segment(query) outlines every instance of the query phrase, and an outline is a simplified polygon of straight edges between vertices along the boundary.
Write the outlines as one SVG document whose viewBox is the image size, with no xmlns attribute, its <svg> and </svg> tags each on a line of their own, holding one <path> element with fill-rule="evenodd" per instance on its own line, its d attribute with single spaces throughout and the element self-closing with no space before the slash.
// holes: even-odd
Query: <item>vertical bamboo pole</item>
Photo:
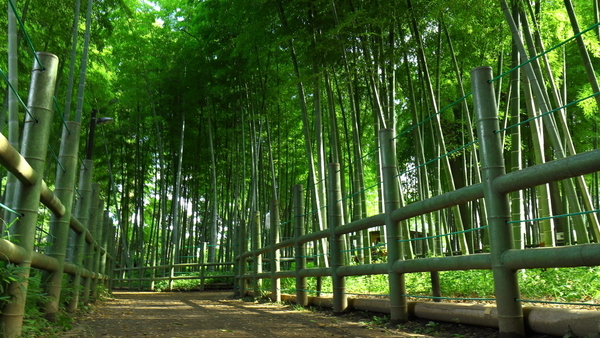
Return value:
<svg viewBox="0 0 600 338">
<path fill-rule="evenodd" d="M 98 270 L 100 274 L 101 274 L 103 278 L 103 282 L 104 286 L 108 289 L 107 285 L 108 279 L 108 274 L 107 267 L 109 263 L 108 261 L 109 253 L 109 236 L 111 236 L 110 222 L 109 217 L 109 211 L 104 209 L 103 224 L 103 230 L 101 242 L 101 246 L 106 249 L 104 253 L 100 259 L 100 265 Z M 153 289 L 150 290 L 153 291 Z"/>
<path fill-rule="evenodd" d="M 117 252 L 115 248 L 116 234 L 116 229 L 112 221 L 112 219 L 107 217 L 108 222 L 107 223 L 108 228 L 109 232 L 109 236 L 107 241 L 106 249 L 111 248 L 110 254 L 112 258 L 107 266 L 108 266 L 107 277 L 108 277 L 107 284 L 107 289 L 112 290 L 114 283 L 114 270 L 116 266 L 116 254 Z"/>
<path fill-rule="evenodd" d="M 275 244 L 279 242 L 280 238 L 280 229 L 279 225 L 280 221 L 279 210 L 279 200 L 273 199 L 270 204 L 270 219 L 271 243 L 270 264 L 272 276 L 271 281 L 271 297 L 272 301 L 279 302 L 281 301 L 281 280 L 274 275 L 280 270 L 280 252 L 274 248 Z"/>
<path fill-rule="evenodd" d="M 91 271 L 93 274 L 93 278 L 90 289 L 91 297 L 91 301 L 95 302 L 97 298 L 97 294 L 98 280 L 100 277 L 100 263 L 101 255 L 103 230 L 104 218 L 104 200 L 100 200 L 99 205 L 97 210 L 98 218 L 96 224 L 96 229 L 94 237 L 94 240 L 98 247 L 94 254 L 92 263 L 92 267 Z"/>
<path fill-rule="evenodd" d="M 69 121 L 63 129 L 58 159 L 64 170 L 58 166 L 56 174 L 55 191 L 56 198 L 60 199 L 65 207 L 65 214 L 59 218 L 52 214 L 50 221 L 50 234 L 47 242 L 51 244 L 47 248 L 46 254 L 57 259 L 58 263 L 58 267 L 56 271 L 44 274 L 43 280 L 46 280 L 45 289 L 48 295 L 48 301 L 45 306 L 45 316 L 51 323 L 57 320 L 56 316 L 59 310 L 59 304 L 68 238 L 75 182 L 77 177 L 77 168 L 80 133 L 80 123 Z"/>
<path fill-rule="evenodd" d="M 98 220 L 99 192 L 101 186 L 97 183 L 92 183 L 92 195 L 90 203 L 91 203 L 89 210 L 90 216 L 87 227 L 92 239 L 90 243 L 85 242 L 85 247 L 84 268 L 90 272 L 92 271 L 94 253 L 95 249 L 94 246 L 95 240 L 96 227 Z M 91 282 L 92 276 L 88 274 L 87 276 L 84 276 L 82 281 L 83 285 L 83 292 L 81 298 L 82 304 L 87 304 L 89 301 Z"/>
<path fill-rule="evenodd" d="M 21 153 L 37 174 L 40 179 L 32 186 L 18 181 L 15 191 L 15 210 L 23 215 L 11 229 L 18 237 L 19 245 L 25 249 L 25 258 L 20 265 L 17 281 L 9 284 L 8 293 L 12 299 L 1 311 L 0 324 L 5 330 L 4 337 L 9 338 L 21 336 L 28 283 L 34 247 L 36 225 L 42 182 L 40 178 L 44 176 L 45 162 L 53 112 L 53 93 L 56 80 L 58 59 L 54 54 L 39 52 L 37 54 L 41 64 L 34 60 L 28 103 L 28 108 L 32 116 L 26 115 Z"/>
<path fill-rule="evenodd" d="M 76 275 L 71 278 L 72 290 L 72 294 L 67 309 L 70 312 L 75 312 L 77 309 L 79 298 L 81 285 L 81 280 L 82 264 L 84 256 L 85 244 L 85 238 L 89 211 L 91 203 L 90 203 L 92 191 L 93 162 L 91 159 L 87 159 L 82 162 L 80 170 L 79 183 L 79 192 L 81 196 L 77 201 L 75 209 L 75 216 L 84 227 L 84 231 L 82 233 L 75 235 L 75 246 L 73 258 L 73 262 L 77 267 Z"/>
<path fill-rule="evenodd" d="M 405 291 L 405 283 L 404 274 L 396 273 L 392 271 L 392 266 L 395 261 L 404 259 L 403 247 L 398 240 L 404 239 L 407 234 L 403 234 L 401 229 L 400 222 L 392 221 L 391 217 L 391 213 L 395 210 L 400 207 L 400 195 L 397 178 L 396 151 L 393 129 L 384 129 L 380 131 L 380 138 L 382 162 L 383 182 L 387 234 L 386 239 L 388 250 L 388 276 L 390 288 L 390 321 L 393 326 L 408 320 L 408 310 L 406 298 L 404 297 Z"/>
<path fill-rule="evenodd" d="M 253 293 L 253 297 L 258 298 L 261 292 L 261 285 L 262 287 L 261 279 L 258 278 L 258 274 L 262 272 L 262 255 L 254 253 L 253 256 Z M 252 222 L 252 251 L 258 250 L 261 246 L 262 230 L 260 226 L 260 212 L 255 210 Z"/>
<path fill-rule="evenodd" d="M 331 163 L 328 166 L 329 188 L 327 192 L 328 198 L 327 212 L 328 216 L 328 221 L 330 232 L 330 249 L 332 276 L 333 298 L 333 311 L 334 315 L 339 315 L 346 311 L 348 307 L 348 303 L 345 285 L 345 277 L 337 275 L 337 269 L 344 265 L 344 253 L 342 252 L 344 239 L 342 235 L 336 235 L 335 229 L 343 224 L 343 211 L 341 191 L 339 163 Z"/>
<path fill-rule="evenodd" d="M 508 195 L 496 192 L 492 186 L 494 179 L 505 174 L 504 162 L 500 137 L 495 131 L 499 130 L 498 118 L 493 85 L 489 81 L 492 77 L 492 67 L 479 67 L 471 70 L 475 112 L 477 121 L 476 125 L 479 136 L 482 168 L 484 196 L 487 210 L 490 236 L 491 257 L 497 303 L 500 337 L 525 337 L 523 315 L 521 305 L 516 299 L 520 298 L 516 271 L 504 267 L 501 260 L 502 255 L 508 250 L 512 249 L 514 244 L 512 230 L 507 224 L 511 216 Z"/>
<path fill-rule="evenodd" d="M 239 255 L 240 257 L 238 264 L 239 272 L 238 278 L 239 286 L 239 297 L 246 297 L 246 282 L 245 278 L 246 268 L 246 258 L 241 258 L 241 257 L 247 250 L 247 236 L 246 225 L 243 219 L 240 221 L 239 236 Z"/>
<path fill-rule="evenodd" d="M 207 247 L 206 242 L 202 242 L 200 246 L 201 251 L 200 254 L 200 291 L 204 291 L 205 282 L 206 262 L 207 264 L 206 257 L 206 251 Z"/>
<path fill-rule="evenodd" d="M 293 198 L 294 227 L 295 243 L 296 280 L 296 301 L 298 305 L 304 306 L 308 306 L 308 295 L 306 291 L 307 285 L 307 277 L 300 277 L 300 271 L 306 268 L 306 251 L 305 244 L 299 242 L 299 238 L 304 235 L 304 202 L 302 194 L 303 189 L 302 185 L 294 185 L 292 194 Z"/>
</svg>

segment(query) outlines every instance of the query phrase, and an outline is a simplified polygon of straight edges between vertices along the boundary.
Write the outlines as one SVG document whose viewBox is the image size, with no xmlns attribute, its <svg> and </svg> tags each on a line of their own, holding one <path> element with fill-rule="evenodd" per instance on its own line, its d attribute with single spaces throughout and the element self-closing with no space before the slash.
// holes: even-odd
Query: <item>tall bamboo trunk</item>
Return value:
<svg viewBox="0 0 600 338">
<path fill-rule="evenodd" d="M 17 94 L 18 92 L 18 49 L 17 26 L 17 21 L 16 14 L 13 10 L 10 1 L 7 1 L 8 13 L 8 89 L 8 138 L 9 142 L 14 149 L 19 149 L 19 131 L 18 102 Z M 15 187 L 17 183 L 17 179 L 12 173 L 8 173 L 4 196 L 4 204 L 10 208 L 13 208 L 14 195 Z M 9 224 L 14 217 L 13 214 L 5 209 L 3 219 Z M 12 0 L 15 10 L 17 6 L 17 0 Z M 0 235 L 3 234 L 3 223 L 0 227 Z"/>
<path fill-rule="evenodd" d="M 212 121 L 209 115 L 208 121 L 209 145 L 211 157 L 211 173 L 212 195 L 213 200 L 212 204 L 211 215 L 210 232 L 210 236 L 208 258 L 208 263 L 215 263 L 216 261 L 217 230 L 217 189 L 216 168 L 215 153 L 213 136 L 212 127 Z M 213 271 L 215 266 L 210 266 L 208 271 Z"/>
<path fill-rule="evenodd" d="M 434 131 L 438 136 L 437 140 L 439 143 L 441 155 L 447 153 L 441 121 L 438 112 L 438 108 L 430 77 L 421 37 L 419 31 L 415 16 L 411 15 L 411 25 L 415 42 L 417 45 L 417 52 L 419 61 L 423 71 L 425 86 L 430 102 L 431 111 L 436 114 L 432 120 L 434 125 Z M 444 174 L 446 183 L 450 191 L 455 190 L 454 178 L 449 161 L 448 156 L 440 160 Z M 457 231 L 465 231 L 461 214 L 459 208 L 455 206 L 451 208 Z M 469 250 L 465 234 L 461 232 L 457 235 L 459 247 L 463 254 L 468 254 Z M 412 10 L 411 0 L 407 0 L 408 7 Z"/>
<path fill-rule="evenodd" d="M 302 81 L 298 81 L 297 86 L 298 94 L 302 115 L 303 125 L 303 129 L 305 140 L 305 148 L 308 161 L 309 171 L 309 177 L 312 183 L 315 187 L 314 192 L 312 195 L 314 207 L 317 217 L 318 230 L 321 231 L 325 229 L 324 215 L 321 209 L 322 202 L 324 202 L 324 191 L 317 188 L 318 184 L 322 178 L 317 177 L 315 170 L 315 163 L 312 148 L 312 139 L 310 135 L 310 126 L 308 118 L 308 111 L 306 105 L 304 87 Z M 292 38 L 289 42 L 290 55 L 292 60 L 295 75 L 299 79 L 301 78 L 297 59 Z M 285 28 L 288 28 L 288 26 L 283 7 L 282 1 L 278 1 L 278 7 L 282 23 Z M 326 238 L 319 241 L 321 252 L 325 253 L 328 251 Z M 321 256 L 323 266 L 328 267 L 329 265 L 328 258 L 326 254 Z"/>
<path fill-rule="evenodd" d="M 526 74 L 530 81 L 532 87 L 535 100 L 540 110 L 545 113 L 551 110 L 548 102 L 547 93 L 543 90 L 541 74 L 537 60 L 533 60 L 524 66 Z M 563 145 L 563 141 L 559 134 L 556 122 L 553 115 L 545 114 L 542 118 L 555 152 L 555 156 L 560 159 L 565 157 L 566 155 Z M 509 10 L 505 0 L 500 0 L 503 11 L 511 29 L 513 37 L 517 44 L 523 62 L 528 60 L 526 51 L 515 23 Z M 589 243 L 589 235 L 581 216 L 574 216 L 575 225 L 575 229 L 577 233 L 577 242 L 580 244 Z M 581 209 L 575 188 L 572 180 L 564 180 L 567 193 L 573 212 L 579 212 Z M 600 230 L 593 225 L 592 229 L 595 233 Z"/>
</svg>

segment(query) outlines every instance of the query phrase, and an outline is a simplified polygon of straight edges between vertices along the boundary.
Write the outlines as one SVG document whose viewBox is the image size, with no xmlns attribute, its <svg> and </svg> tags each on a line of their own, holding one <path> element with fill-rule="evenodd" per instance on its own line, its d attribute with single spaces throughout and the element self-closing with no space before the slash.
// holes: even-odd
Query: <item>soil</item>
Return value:
<svg viewBox="0 0 600 338">
<path fill-rule="evenodd" d="M 497 329 L 445 323 L 437 323 L 426 320 L 414 320 L 397 327 L 386 326 L 386 315 L 354 312 L 335 317 L 328 309 L 304 309 L 288 304 L 248 301 L 233 298 L 231 290 L 226 292 L 114 292 L 112 297 L 99 304 L 94 309 L 77 320 L 73 330 L 65 333 L 60 337 L 80 337 L 84 338 L 97 337 L 109 338 L 120 337 L 310 337 L 476 337 L 498 337 Z M 538 335 L 533 337 L 541 338 L 550 336 Z"/>
</svg>

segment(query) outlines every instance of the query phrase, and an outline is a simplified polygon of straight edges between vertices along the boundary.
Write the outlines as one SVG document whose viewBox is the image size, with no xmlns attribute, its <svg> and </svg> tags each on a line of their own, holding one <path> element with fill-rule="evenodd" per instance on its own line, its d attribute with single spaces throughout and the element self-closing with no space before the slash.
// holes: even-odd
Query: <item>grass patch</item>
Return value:
<svg viewBox="0 0 600 338">
<path fill-rule="evenodd" d="M 556 268 L 519 270 L 518 275 L 522 299 L 564 302 L 600 302 L 600 267 L 577 267 L 575 268 Z M 450 271 L 440 272 L 440 285 L 443 297 L 462 298 L 495 298 L 492 272 L 488 270 L 468 270 L 466 271 Z M 346 293 L 360 295 L 389 295 L 389 285 L 387 281 L 387 275 L 372 275 L 370 276 L 352 276 L 346 278 Z M 430 273 L 411 273 L 405 274 L 406 286 L 406 293 L 410 295 L 427 296 L 432 295 Z M 295 294 L 295 278 L 285 278 L 281 280 L 281 292 Z M 331 277 L 321 277 L 321 292 L 326 294 L 332 292 Z M 313 297 L 317 289 L 317 277 L 308 277 L 307 282 L 307 289 Z M 261 291 L 270 292 L 271 279 L 262 279 Z"/>
<path fill-rule="evenodd" d="M 200 283 L 200 279 L 177 279 L 172 281 L 172 291 L 185 291 L 198 290 Z M 204 282 L 205 285 L 210 284 L 224 284 L 229 285 L 233 288 L 233 279 L 229 278 L 211 277 L 212 276 L 217 276 L 226 274 L 225 272 L 215 271 L 206 271 L 204 274 L 205 277 Z M 168 290 L 169 282 L 168 280 L 160 280 L 155 283 L 154 287 L 155 291 L 159 292 Z M 189 272 L 191 273 L 180 274 L 179 277 L 183 276 L 194 277 L 200 276 L 200 272 Z"/>
</svg>

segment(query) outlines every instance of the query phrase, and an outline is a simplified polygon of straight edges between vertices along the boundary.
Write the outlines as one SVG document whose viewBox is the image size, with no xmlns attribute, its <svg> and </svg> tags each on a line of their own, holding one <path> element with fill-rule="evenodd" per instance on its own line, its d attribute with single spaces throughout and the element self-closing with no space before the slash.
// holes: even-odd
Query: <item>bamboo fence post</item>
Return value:
<svg viewBox="0 0 600 338">
<path fill-rule="evenodd" d="M 303 189 L 302 185 L 294 185 L 292 194 L 293 198 L 294 229 L 295 243 L 296 281 L 296 301 L 298 305 L 304 306 L 308 306 L 308 296 L 306 291 L 307 285 L 307 278 L 300 275 L 301 270 L 306 269 L 306 249 L 304 243 L 300 243 L 299 238 L 304 235 L 304 202 L 302 194 Z"/>
<path fill-rule="evenodd" d="M 98 280 L 101 276 L 100 271 L 100 263 L 101 255 L 103 230 L 104 216 L 104 200 L 100 199 L 97 211 L 98 217 L 96 225 L 96 229 L 94 238 L 97 248 L 94 254 L 93 259 L 91 272 L 93 273 L 93 278 L 90 289 L 91 297 L 92 302 L 95 302 L 97 298 L 97 294 Z"/>
<path fill-rule="evenodd" d="M 75 235 L 75 245 L 73 257 L 73 262 L 76 266 L 76 274 L 71 279 L 72 289 L 72 293 L 70 301 L 66 308 L 71 313 L 77 310 L 79 300 L 81 284 L 82 265 L 84 256 L 86 231 L 88 222 L 88 218 L 92 191 L 93 161 L 90 159 L 84 159 L 80 168 L 79 185 L 79 191 L 80 197 L 77 201 L 75 211 L 75 216 L 83 226 L 83 232 Z"/>
<path fill-rule="evenodd" d="M 397 176 L 396 151 L 393 129 L 384 129 L 380 131 L 380 137 L 382 164 L 385 216 L 386 230 L 387 228 L 386 240 L 388 251 L 388 276 L 390 288 L 390 321 L 393 326 L 408 321 L 408 311 L 407 302 L 405 296 L 405 281 L 404 274 L 394 272 L 392 269 L 393 264 L 398 260 L 404 260 L 404 247 L 399 241 L 408 236 L 408 234 L 403 234 L 400 222 L 392 220 L 391 216 L 392 212 L 400 207 L 400 195 Z"/>
<path fill-rule="evenodd" d="M 260 225 L 260 212 L 255 210 L 252 220 L 252 238 L 253 264 L 252 262 L 253 268 L 252 274 L 253 276 L 253 297 L 257 298 L 261 292 L 261 288 L 262 284 L 258 276 L 259 273 L 262 273 L 262 254 L 256 254 L 256 251 L 261 248 L 261 243 L 262 233 Z"/>
<path fill-rule="evenodd" d="M 103 229 L 101 242 L 101 246 L 105 249 L 104 253 L 100 258 L 100 265 L 98 271 L 102 276 L 103 280 L 103 284 L 107 289 L 107 283 L 108 277 L 107 266 L 109 254 L 108 250 L 109 248 L 108 239 L 110 235 L 110 230 L 109 211 L 104 209 L 103 222 Z"/>
<path fill-rule="evenodd" d="M 74 194 L 74 188 L 77 175 L 77 166 L 78 160 L 77 156 L 79 147 L 81 124 L 73 121 L 67 121 L 62 131 L 61 144 L 58 159 L 62 166 L 58 166 L 56 173 L 55 190 L 55 196 L 62 202 L 65 207 L 65 213 L 62 217 L 58 217 L 52 214 L 50 221 L 50 234 L 47 241 L 51 244 L 47 248 L 46 254 L 57 259 L 58 263 L 58 267 L 56 271 L 44 274 L 43 280 L 46 280 L 45 289 L 48 295 L 48 301 L 45 305 L 45 318 L 51 322 L 55 322 L 58 311 L 62 285 L 62 281 L 70 226 L 71 213 Z"/>
<path fill-rule="evenodd" d="M 239 260 L 238 264 L 239 268 L 239 277 L 238 281 L 239 285 L 239 297 L 246 297 L 246 282 L 245 278 L 246 270 L 246 258 L 242 256 L 246 253 L 247 249 L 247 238 L 246 224 L 243 218 L 240 222 L 239 241 Z"/>
<path fill-rule="evenodd" d="M 205 280 L 206 264 L 207 263 L 206 258 L 206 254 L 205 252 L 207 247 L 206 242 L 202 242 L 200 246 L 201 251 L 200 254 L 200 291 L 204 291 L 205 284 Z"/>
<path fill-rule="evenodd" d="M 112 248 L 111 255 L 110 264 L 107 264 L 109 269 L 107 276 L 108 276 L 107 289 L 112 290 L 114 283 L 114 271 L 116 267 L 116 252 L 115 248 L 116 234 L 116 229 L 111 218 L 108 219 L 109 236 L 106 248 Z"/>
<path fill-rule="evenodd" d="M 507 194 L 497 192 L 492 185 L 495 179 L 504 175 L 505 171 L 500 135 L 495 132 L 499 127 L 493 84 L 488 81 L 492 79 L 492 69 L 488 67 L 479 67 L 471 70 L 473 95 L 477 129 L 479 136 L 482 168 L 484 196 L 486 204 L 490 234 L 491 260 L 493 273 L 499 323 L 500 337 L 525 337 L 523 313 L 521 309 L 519 289 L 516 271 L 503 266 L 502 255 L 514 246 L 512 229 L 506 223 L 512 218 Z"/>
<path fill-rule="evenodd" d="M 348 307 L 348 303 L 345 284 L 345 277 L 337 275 L 337 269 L 344 265 L 343 240 L 343 235 L 337 235 L 335 231 L 337 227 L 343 225 L 343 215 L 339 163 L 330 163 L 328 166 L 329 183 L 327 213 L 330 232 L 330 240 L 332 280 L 333 294 L 333 311 L 334 315 L 339 315 L 346 311 Z"/>
<path fill-rule="evenodd" d="M 21 335 L 25 306 L 28 282 L 34 247 L 37 217 L 45 165 L 45 161 L 53 114 L 53 96 L 57 73 L 58 58 L 53 54 L 42 52 L 38 52 L 32 69 L 30 90 L 27 107 L 31 115 L 26 115 L 24 127 L 22 148 L 20 152 L 38 175 L 37 180 L 32 186 L 18 181 L 14 194 L 15 210 L 22 215 L 10 230 L 17 236 L 19 241 L 18 245 L 24 248 L 26 255 L 20 266 L 18 281 L 9 284 L 8 293 L 13 299 L 1 310 L 0 325 L 4 327 L 6 338 L 17 337 Z"/>
<path fill-rule="evenodd" d="M 81 298 L 82 304 L 88 304 L 89 300 L 91 283 L 92 275 L 91 275 L 93 264 L 95 236 L 98 219 L 99 194 L 100 186 L 98 183 L 92 183 L 92 193 L 90 209 L 90 217 L 88 221 L 88 228 L 91 238 L 90 243 L 85 242 L 86 251 L 83 264 L 84 268 L 88 273 L 84 276 L 82 276 L 83 288 L 83 292 Z"/>
<path fill-rule="evenodd" d="M 274 275 L 280 271 L 280 250 L 275 249 L 275 245 L 280 241 L 280 229 L 279 225 L 280 221 L 279 210 L 279 200 L 273 199 L 270 204 L 270 235 L 271 239 L 270 266 L 272 275 L 271 282 L 271 298 L 273 302 L 281 302 L 281 280 Z"/>
</svg>

